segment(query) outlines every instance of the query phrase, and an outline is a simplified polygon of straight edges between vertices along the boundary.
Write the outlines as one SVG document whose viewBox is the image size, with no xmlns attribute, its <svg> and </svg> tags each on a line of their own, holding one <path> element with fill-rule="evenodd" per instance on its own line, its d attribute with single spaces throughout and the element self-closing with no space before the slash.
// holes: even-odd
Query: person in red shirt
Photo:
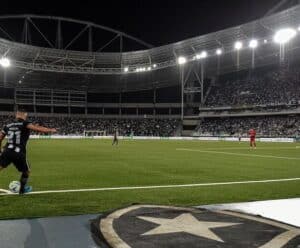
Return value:
<svg viewBox="0 0 300 248">
<path fill-rule="evenodd" d="M 254 129 L 250 129 L 249 131 L 250 141 L 250 147 L 255 148 L 256 148 L 256 140 L 255 142 L 256 136 L 256 131 Z"/>
</svg>

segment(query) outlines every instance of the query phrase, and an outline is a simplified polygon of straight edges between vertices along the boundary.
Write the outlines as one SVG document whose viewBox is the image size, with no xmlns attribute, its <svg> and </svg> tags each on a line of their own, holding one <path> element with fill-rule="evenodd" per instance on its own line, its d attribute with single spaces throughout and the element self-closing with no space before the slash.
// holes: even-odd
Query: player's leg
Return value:
<svg viewBox="0 0 300 248">
<path fill-rule="evenodd" d="M 0 156 L 0 171 L 1 171 L 6 168 L 7 168 L 7 167 L 11 162 L 8 156 L 7 157 L 7 153 L 5 150 Z"/>
<path fill-rule="evenodd" d="M 19 172 L 21 172 L 20 183 L 20 189 L 19 194 L 23 194 L 28 192 L 27 191 L 26 187 L 30 174 L 30 167 L 28 162 L 26 158 L 26 154 L 19 153 L 18 155 L 16 152 L 16 158 L 14 161 L 14 163 Z"/>
<path fill-rule="evenodd" d="M 29 171 L 26 171 L 22 172 L 20 180 L 20 186 L 21 184 L 19 194 L 22 194 L 27 193 L 25 191 L 27 183 L 29 178 L 30 173 Z"/>
</svg>

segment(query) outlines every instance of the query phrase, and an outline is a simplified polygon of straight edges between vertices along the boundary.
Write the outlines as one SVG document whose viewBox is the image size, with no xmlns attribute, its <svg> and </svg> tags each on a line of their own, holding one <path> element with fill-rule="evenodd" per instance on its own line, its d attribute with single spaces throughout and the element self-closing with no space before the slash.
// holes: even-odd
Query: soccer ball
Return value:
<svg viewBox="0 0 300 248">
<path fill-rule="evenodd" d="M 12 181 L 9 185 L 9 190 L 14 193 L 18 193 L 20 189 L 20 182 L 18 181 Z"/>
</svg>

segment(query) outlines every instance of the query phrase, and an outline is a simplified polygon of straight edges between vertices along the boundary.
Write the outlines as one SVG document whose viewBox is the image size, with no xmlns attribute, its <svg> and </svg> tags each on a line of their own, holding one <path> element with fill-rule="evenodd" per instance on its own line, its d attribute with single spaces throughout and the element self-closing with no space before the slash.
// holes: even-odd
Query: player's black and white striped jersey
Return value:
<svg viewBox="0 0 300 248">
<path fill-rule="evenodd" d="M 1 132 L 6 135 L 7 139 L 7 143 L 6 144 L 5 149 L 11 149 L 15 151 L 16 152 L 21 152 L 25 153 L 26 151 L 26 146 L 30 135 L 30 131 L 27 127 L 27 125 L 31 123 L 30 122 L 22 120 L 23 119 L 17 119 L 16 121 L 5 126 Z"/>
</svg>

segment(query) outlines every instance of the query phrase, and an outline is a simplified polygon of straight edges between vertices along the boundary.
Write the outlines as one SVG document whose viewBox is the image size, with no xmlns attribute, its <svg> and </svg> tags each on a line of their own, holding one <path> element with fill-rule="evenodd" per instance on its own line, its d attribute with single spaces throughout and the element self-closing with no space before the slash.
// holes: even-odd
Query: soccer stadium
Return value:
<svg viewBox="0 0 300 248">
<path fill-rule="evenodd" d="M 265 14 L 254 20 L 231 27 L 160 45 L 154 45 L 129 33 L 90 21 L 87 14 L 85 20 L 60 16 L 32 14 L 0 14 L 0 166 L 0 248 L 96 247 L 113 248 L 225 247 L 300 248 L 300 5 L 298 1 L 276 1 Z"/>
</svg>

